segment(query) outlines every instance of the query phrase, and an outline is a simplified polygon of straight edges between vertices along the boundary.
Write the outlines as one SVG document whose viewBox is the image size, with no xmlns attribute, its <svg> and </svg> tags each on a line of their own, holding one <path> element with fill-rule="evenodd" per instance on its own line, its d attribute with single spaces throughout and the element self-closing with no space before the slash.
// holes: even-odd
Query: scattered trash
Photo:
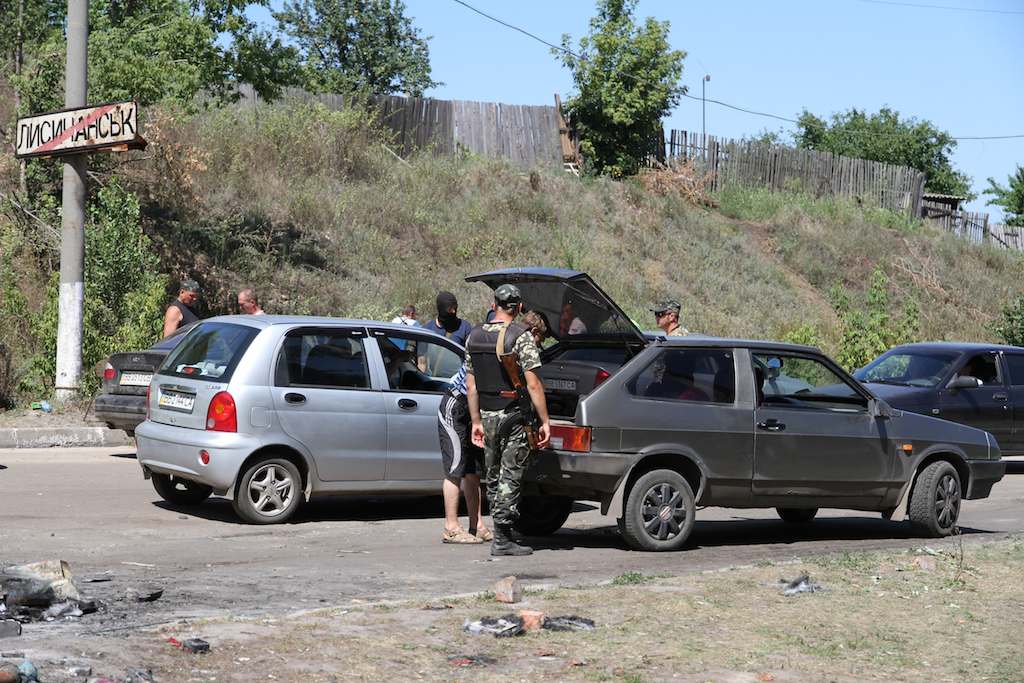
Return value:
<svg viewBox="0 0 1024 683">
<path fill-rule="evenodd" d="M 567 666 L 586 666 L 587 664 L 586 660 L 571 659 L 567 664 Z"/>
<path fill-rule="evenodd" d="M 21 675 L 18 667 L 9 663 L 0 664 L 0 683 L 19 683 Z"/>
<path fill-rule="evenodd" d="M 168 642 L 173 645 L 177 647 L 182 647 L 182 643 L 181 642 L 177 640 L 176 640 L 173 636 L 168 638 Z"/>
<path fill-rule="evenodd" d="M 595 629 L 596 625 L 594 621 L 590 619 L 574 615 L 564 615 L 555 617 L 548 617 L 543 626 L 544 630 L 561 631 L 572 631 L 579 630 L 590 631 Z"/>
<path fill-rule="evenodd" d="M 482 655 L 454 655 L 448 658 L 449 664 L 453 666 L 462 666 L 485 665 L 498 663 L 496 659 Z"/>
<path fill-rule="evenodd" d="M 141 683 L 141 681 L 147 681 L 153 683 L 153 675 L 151 669 L 144 670 L 130 667 L 126 671 L 130 674 L 126 682 L 127 683 Z"/>
<path fill-rule="evenodd" d="M 768 673 L 760 673 L 755 675 L 755 678 L 759 681 L 763 681 L 768 682 L 774 680 L 772 674 Z"/>
<path fill-rule="evenodd" d="M 18 668 L 20 675 L 24 681 L 38 681 L 38 673 L 37 668 L 31 661 L 24 661 Z"/>
<path fill-rule="evenodd" d="M 92 668 L 87 666 L 76 666 L 74 667 L 70 667 L 68 670 L 69 675 L 75 677 L 88 677 L 92 675 Z"/>
<path fill-rule="evenodd" d="M 463 630 L 472 633 L 489 633 L 497 637 L 509 637 L 517 635 L 523 631 L 524 625 L 522 618 L 512 614 L 508 614 L 501 617 L 484 616 L 479 621 L 471 621 L 467 618 L 463 625 Z"/>
<path fill-rule="evenodd" d="M 515 603 L 521 601 L 522 597 L 522 588 L 520 583 L 515 576 L 508 576 L 497 581 L 494 587 L 495 599 L 505 603 Z"/>
<path fill-rule="evenodd" d="M 937 571 L 937 562 L 934 557 L 922 555 L 915 558 L 913 565 L 925 571 L 932 572 Z"/>
<path fill-rule="evenodd" d="M 45 412 L 51 412 L 51 407 L 49 403 L 44 400 L 31 403 L 31 407 L 33 410 L 37 410 L 41 409 Z"/>
<path fill-rule="evenodd" d="M 13 637 L 20 636 L 22 631 L 20 622 L 12 620 L 0 621 L 0 638 Z"/>
<path fill-rule="evenodd" d="M 445 604 L 439 606 L 423 605 L 419 608 L 420 610 L 431 611 L 441 611 L 446 610 L 453 609 L 453 605 L 449 604 Z"/>
<path fill-rule="evenodd" d="M 793 595 L 804 592 L 808 592 L 812 593 L 824 590 L 832 590 L 832 588 L 823 586 L 818 583 L 810 583 L 809 575 L 805 574 L 791 581 L 784 579 L 780 579 L 780 584 L 785 585 L 785 595 Z"/>
<path fill-rule="evenodd" d="M 52 621 L 58 618 L 81 617 L 84 613 L 77 600 L 69 600 L 52 604 L 42 613 L 41 618 L 46 621 Z"/>
<path fill-rule="evenodd" d="M 134 588 L 127 588 L 125 595 L 126 599 L 130 601 L 145 602 L 152 602 L 157 600 L 163 595 L 163 589 L 148 590 L 141 592 Z"/>
<path fill-rule="evenodd" d="M 210 652 L 210 645 L 207 641 L 196 638 L 185 640 L 182 645 L 183 649 L 188 652 L 194 654 L 202 654 Z"/>
<path fill-rule="evenodd" d="M 80 597 L 72 582 L 70 566 L 65 561 L 46 561 L 26 565 L 7 567 L 0 575 L 0 584 L 7 588 L 7 606 L 48 606 L 54 602 L 72 599 L 76 600 Z"/>
</svg>

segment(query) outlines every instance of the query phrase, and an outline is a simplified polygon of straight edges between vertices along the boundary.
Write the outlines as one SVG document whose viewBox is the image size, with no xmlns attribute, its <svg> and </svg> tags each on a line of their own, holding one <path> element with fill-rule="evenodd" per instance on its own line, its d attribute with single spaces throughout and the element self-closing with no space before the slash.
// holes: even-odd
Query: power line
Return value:
<svg viewBox="0 0 1024 683">
<path fill-rule="evenodd" d="M 804 122 L 794 119 L 749 109 L 711 99 L 701 98 L 688 94 L 685 88 L 670 88 L 662 84 L 649 81 L 612 68 L 612 73 L 652 87 L 664 89 L 684 97 L 700 101 L 709 102 L 744 113 L 778 120 L 808 127 L 866 136 L 917 139 L 933 139 L 935 135 L 915 135 L 892 133 L 884 133 L 836 128 Z M 591 63 L 589 59 L 562 46 L 555 45 L 523 29 L 488 14 L 468 4 L 463 0 L 453 0 L 457 3 L 493 22 L 520 33 L 555 50 L 562 52 L 582 62 Z M 1000 136 L 946 136 L 951 140 L 995 140 L 1024 138 L 1024 134 Z M 866 2 L 881 2 L 881 0 L 862 0 Z"/>
<path fill-rule="evenodd" d="M 910 7 L 970 12 L 1003 14 L 1020 15 L 1024 15 L 1024 12 L 1005 10 L 994 10 L 977 8 L 954 7 L 911 3 L 895 2 L 888 0 L 860 0 L 867 3 Z"/>
</svg>

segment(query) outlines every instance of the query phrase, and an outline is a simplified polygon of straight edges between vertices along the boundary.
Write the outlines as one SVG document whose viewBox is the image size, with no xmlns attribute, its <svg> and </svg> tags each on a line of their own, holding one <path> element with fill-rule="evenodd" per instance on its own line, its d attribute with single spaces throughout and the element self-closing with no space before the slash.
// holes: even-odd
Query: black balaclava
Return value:
<svg viewBox="0 0 1024 683">
<path fill-rule="evenodd" d="M 453 307 L 457 308 L 457 300 L 454 293 L 443 291 L 438 294 L 436 301 L 438 313 L 438 319 L 442 327 L 447 331 L 454 331 L 458 329 L 460 324 L 457 313 L 448 313 L 447 309 Z"/>
</svg>

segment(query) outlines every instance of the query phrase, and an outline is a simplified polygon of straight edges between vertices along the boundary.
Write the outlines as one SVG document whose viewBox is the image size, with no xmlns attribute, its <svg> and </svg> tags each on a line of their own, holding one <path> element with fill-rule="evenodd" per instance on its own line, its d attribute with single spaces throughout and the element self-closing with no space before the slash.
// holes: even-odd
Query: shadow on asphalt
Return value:
<svg viewBox="0 0 1024 683">
<path fill-rule="evenodd" d="M 801 542 L 904 540 L 926 545 L 939 539 L 924 538 L 914 534 L 909 522 L 896 522 L 867 518 L 833 518 L 823 517 L 807 524 L 788 524 L 781 520 L 761 519 L 700 521 L 699 513 L 692 532 L 684 549 L 763 545 L 783 545 Z M 618 533 L 615 525 L 584 530 L 565 528 L 549 537 L 531 537 L 525 540 L 535 549 L 558 550 L 570 550 L 578 547 L 593 548 L 613 548 L 623 550 L 633 550 Z M 976 534 L 994 533 L 987 530 L 961 527 L 961 533 L 966 537 Z"/>
<path fill-rule="evenodd" d="M 936 540 L 915 535 L 908 521 L 892 522 L 876 517 L 828 517 L 828 512 L 807 524 L 793 524 L 774 519 L 750 519 L 741 517 L 743 510 L 737 510 L 734 519 L 702 521 L 699 513 L 689 540 L 684 549 L 800 543 L 798 542 L 905 540 L 925 545 Z M 392 520 L 443 519 L 443 502 L 441 496 L 395 496 L 336 497 L 318 498 L 303 505 L 285 525 L 300 525 L 329 521 L 357 521 L 370 522 Z M 566 527 L 549 536 L 524 537 L 525 541 L 537 550 L 565 551 L 581 548 L 633 550 L 620 535 L 616 524 L 582 529 L 573 528 L 571 515 Z M 162 500 L 153 501 L 156 507 L 184 515 L 241 526 L 252 526 L 240 520 L 227 499 L 214 497 L 197 506 L 172 505 Z M 584 512 L 596 509 L 595 505 L 577 501 L 572 511 Z M 965 537 L 994 531 L 967 527 L 960 530 Z M 459 515 L 466 517 L 463 503 Z"/>
<path fill-rule="evenodd" d="M 109 458 L 110 457 L 124 459 L 129 459 L 136 460 L 136 452 L 126 452 L 124 453 L 118 453 L 110 454 Z"/>
</svg>

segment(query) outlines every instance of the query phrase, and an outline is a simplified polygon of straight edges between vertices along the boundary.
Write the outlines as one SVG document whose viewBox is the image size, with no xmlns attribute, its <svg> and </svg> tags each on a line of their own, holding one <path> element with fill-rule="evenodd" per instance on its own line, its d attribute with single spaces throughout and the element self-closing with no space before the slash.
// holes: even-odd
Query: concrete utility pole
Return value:
<svg viewBox="0 0 1024 683">
<path fill-rule="evenodd" d="M 76 154 L 68 157 L 64 163 L 63 184 L 59 304 L 57 343 L 55 400 L 62 401 L 71 398 L 77 394 L 82 371 L 84 300 L 84 263 L 86 218 L 87 154 Z M 88 0 L 68 0 L 66 83 L 65 109 L 85 107 L 87 103 Z"/>
</svg>

